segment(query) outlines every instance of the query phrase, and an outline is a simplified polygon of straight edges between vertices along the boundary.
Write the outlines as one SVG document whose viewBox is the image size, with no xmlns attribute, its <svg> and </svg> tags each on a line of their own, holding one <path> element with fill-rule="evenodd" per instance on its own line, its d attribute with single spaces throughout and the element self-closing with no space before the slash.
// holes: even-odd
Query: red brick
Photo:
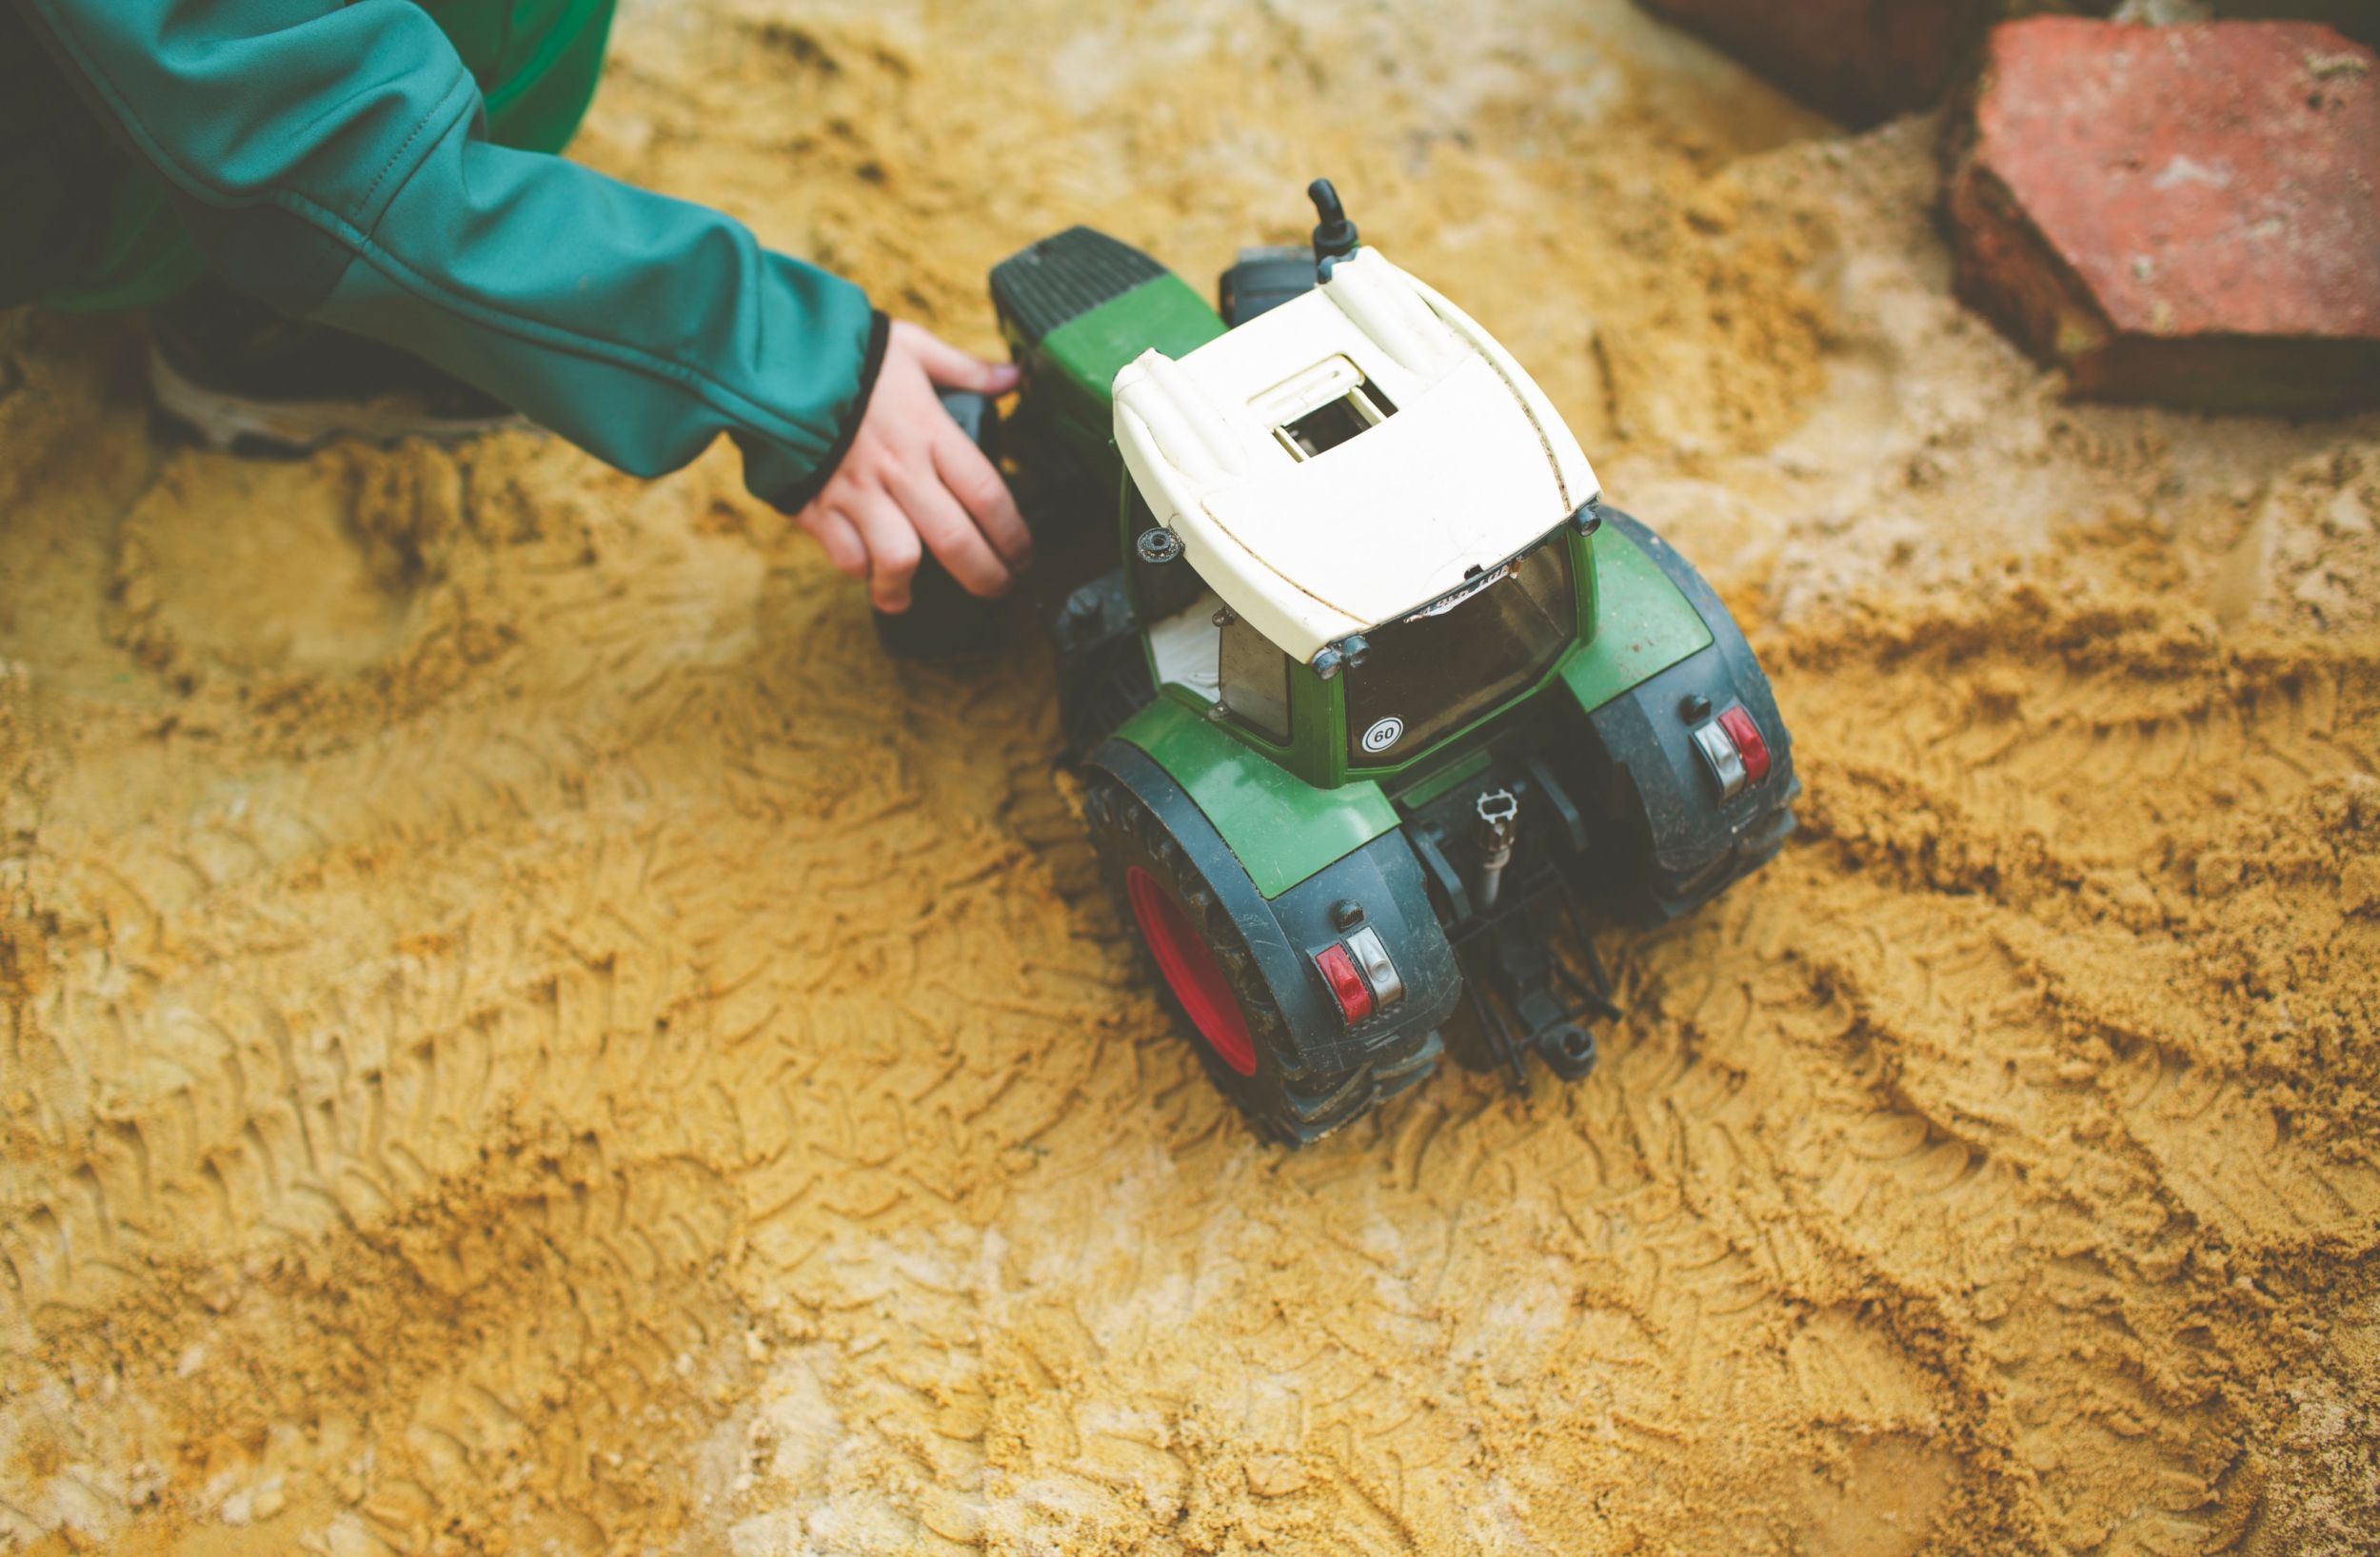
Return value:
<svg viewBox="0 0 2380 1557">
<path fill-rule="evenodd" d="M 1705 37 L 1808 103 L 1854 126 L 1864 127 L 1934 103 L 1991 19 L 2003 10 L 2002 0 L 1640 0 L 1641 4 Z"/>
<path fill-rule="evenodd" d="M 2380 58 L 2323 25 L 2231 21 L 2152 28 L 2048 16 L 1994 29 L 1965 144 L 1946 196 L 1963 296 L 1996 318 L 2040 360 L 2064 366 L 2078 393 L 2218 407 L 2321 410 L 2380 392 Z"/>
</svg>

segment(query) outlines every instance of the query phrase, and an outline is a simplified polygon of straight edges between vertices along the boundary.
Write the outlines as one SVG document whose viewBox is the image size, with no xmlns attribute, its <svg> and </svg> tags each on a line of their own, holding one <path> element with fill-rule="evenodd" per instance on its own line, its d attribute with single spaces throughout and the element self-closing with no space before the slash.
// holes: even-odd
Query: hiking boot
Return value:
<svg viewBox="0 0 2380 1557">
<path fill-rule="evenodd" d="M 269 452 L 303 453 L 341 436 L 386 443 L 411 437 L 451 441 L 527 424 L 502 402 L 399 348 L 328 326 L 291 319 L 255 301 L 205 282 L 149 312 L 149 383 L 158 407 L 217 449 L 251 447 Z"/>
</svg>

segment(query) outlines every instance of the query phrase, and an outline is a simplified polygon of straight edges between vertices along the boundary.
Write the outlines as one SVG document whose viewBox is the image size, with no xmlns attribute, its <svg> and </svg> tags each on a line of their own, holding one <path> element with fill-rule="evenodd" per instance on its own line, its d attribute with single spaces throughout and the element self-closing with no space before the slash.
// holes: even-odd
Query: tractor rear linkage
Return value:
<svg viewBox="0 0 2380 1557">
<path fill-rule="evenodd" d="M 1525 1055 L 1534 1050 L 1561 1079 L 1577 1080 L 1593 1071 L 1597 1059 L 1597 1042 L 1585 1021 L 1617 1019 L 1610 977 L 1580 927 L 1577 888 L 1572 879 L 1573 862 L 1584 857 L 1590 839 L 1582 815 L 1542 759 L 1532 758 L 1507 787 L 1459 792 L 1451 804 L 1441 800 L 1409 834 L 1434 889 L 1444 900 L 1452 945 L 1463 971 L 1465 995 L 1491 1063 L 1507 1069 L 1517 1093 L 1530 1090 Z M 1563 847 L 1532 849 L 1517 880 L 1511 860 L 1532 826 L 1557 828 Z M 1550 950 L 1557 929 L 1579 949 L 1583 976 Z M 1462 838 L 1459 803 L 1470 798 L 1470 824 Z M 1457 857 L 1468 857 L 1470 871 L 1458 868 Z"/>
</svg>

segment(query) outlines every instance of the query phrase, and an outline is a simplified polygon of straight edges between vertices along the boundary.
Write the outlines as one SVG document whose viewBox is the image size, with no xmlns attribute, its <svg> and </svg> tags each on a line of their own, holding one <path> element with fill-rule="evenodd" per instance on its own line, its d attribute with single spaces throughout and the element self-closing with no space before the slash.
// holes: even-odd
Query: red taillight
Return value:
<svg viewBox="0 0 2380 1557">
<path fill-rule="evenodd" d="M 1757 726 L 1745 709 L 1738 703 L 1718 714 L 1717 720 L 1735 747 L 1743 763 L 1747 782 L 1758 782 L 1768 775 L 1771 765 L 1769 753 Z"/>
<path fill-rule="evenodd" d="M 1335 944 L 1314 954 L 1314 961 L 1325 979 L 1346 1023 L 1353 1025 L 1370 1015 L 1375 1005 L 1372 992 L 1346 946 Z"/>
</svg>

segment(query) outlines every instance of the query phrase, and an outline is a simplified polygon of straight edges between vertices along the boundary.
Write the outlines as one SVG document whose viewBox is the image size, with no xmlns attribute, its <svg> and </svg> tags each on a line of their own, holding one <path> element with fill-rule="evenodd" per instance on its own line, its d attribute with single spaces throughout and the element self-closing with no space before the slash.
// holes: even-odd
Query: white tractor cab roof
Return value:
<svg viewBox="0 0 2380 1557">
<path fill-rule="evenodd" d="M 1334 262 L 1325 283 L 1174 361 L 1152 349 L 1121 370 L 1114 384 L 1115 433 L 1125 462 L 1153 515 L 1181 541 L 1184 557 L 1225 605 L 1300 662 L 1330 643 L 1399 618 L 1462 585 L 1470 570 L 1497 566 L 1598 495 L 1596 475 L 1563 421 L 1528 374 L 1467 315 L 1368 247 Z"/>
</svg>

